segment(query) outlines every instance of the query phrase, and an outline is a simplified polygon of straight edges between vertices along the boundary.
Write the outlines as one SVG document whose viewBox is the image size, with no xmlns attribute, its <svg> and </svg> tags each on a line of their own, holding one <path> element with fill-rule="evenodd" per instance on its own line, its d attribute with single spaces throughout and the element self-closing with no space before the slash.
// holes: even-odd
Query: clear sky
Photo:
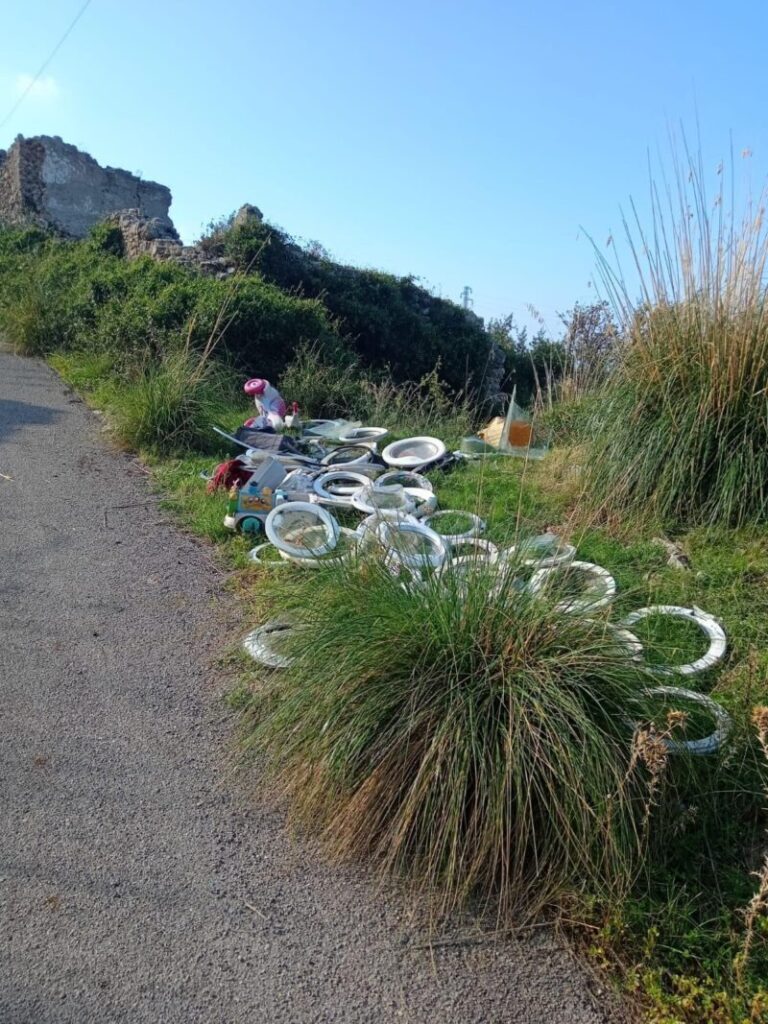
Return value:
<svg viewBox="0 0 768 1024">
<path fill-rule="evenodd" d="M 763 0 L 665 0 L 563 0 L 508 2 L 299 0 L 289 3 L 236 0 L 93 0 L 35 87 L 0 131 L 0 149 L 18 134 L 58 134 L 104 162 L 170 185 L 174 198 L 171 213 L 186 242 L 198 236 L 206 222 L 251 201 L 271 220 L 300 238 L 320 240 L 338 260 L 419 277 L 441 295 L 458 300 L 464 284 L 472 286 L 476 312 L 487 317 L 512 313 L 525 322 L 528 303 L 539 309 L 553 329 L 558 311 L 590 298 L 593 255 L 582 226 L 602 244 L 618 227 L 620 204 L 647 189 L 647 151 L 665 147 L 669 127 L 683 121 L 694 134 L 697 111 L 708 168 L 732 147 L 752 150 L 752 174 L 765 169 L 768 150 L 768 4 Z M 64 33 L 83 0 L 5 0 L 0 39 L 0 122 Z"/>
</svg>

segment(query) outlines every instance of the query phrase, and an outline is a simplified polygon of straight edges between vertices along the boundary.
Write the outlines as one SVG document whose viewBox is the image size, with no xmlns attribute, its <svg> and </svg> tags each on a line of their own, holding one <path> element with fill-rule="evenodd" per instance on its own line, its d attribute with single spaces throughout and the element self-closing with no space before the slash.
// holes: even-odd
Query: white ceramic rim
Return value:
<svg viewBox="0 0 768 1024">
<path fill-rule="evenodd" d="M 321 465 L 336 469 L 370 462 L 373 454 L 371 449 L 361 444 L 356 444 L 352 445 L 343 445 L 333 449 L 320 459 Z M 361 450 L 361 454 L 355 458 L 341 462 L 335 462 L 339 452 L 351 448 Z"/>
<path fill-rule="evenodd" d="M 295 628 L 294 624 L 280 620 L 270 620 L 247 634 L 243 641 L 243 647 L 255 660 L 269 668 L 287 668 L 292 663 L 292 659 L 275 651 L 269 644 L 269 637 L 272 632 L 284 632 Z"/>
<path fill-rule="evenodd" d="M 344 444 L 355 445 L 377 443 L 389 434 L 389 429 L 380 427 L 360 427 L 354 429 L 347 434 L 340 435 L 339 440 Z"/>
<path fill-rule="evenodd" d="M 372 490 L 383 490 L 380 488 L 367 485 L 360 488 L 351 496 L 351 504 L 357 510 L 367 515 L 394 514 L 413 514 L 415 507 L 415 501 L 402 488 L 403 504 L 398 508 L 381 508 L 372 504 L 368 499 Z M 389 489 L 383 488 L 385 494 Z"/>
<path fill-rule="evenodd" d="M 313 484 L 314 492 L 320 497 L 329 501 L 335 501 L 339 499 L 349 499 L 359 488 L 369 485 L 369 478 L 353 471 L 334 470 L 323 473 L 316 478 Z M 327 485 L 338 480 L 348 480 L 353 482 L 350 486 L 336 491 L 328 491 Z"/>
<path fill-rule="evenodd" d="M 391 483 L 398 483 L 406 489 L 412 489 L 417 488 L 425 490 L 432 493 L 434 489 L 432 484 L 427 478 L 420 474 L 410 470 L 404 469 L 390 469 L 383 473 L 378 480 L 379 484 Z M 410 482 L 404 483 L 402 479 L 398 480 L 390 479 L 395 477 L 405 477 L 410 478 Z"/>
<path fill-rule="evenodd" d="M 424 521 L 432 530 L 434 521 L 442 517 L 450 515 L 456 515 L 465 516 L 472 524 L 469 529 L 461 533 L 453 534 L 446 534 L 440 533 L 449 544 L 456 544 L 460 542 L 476 538 L 485 531 L 486 527 L 485 521 L 475 514 L 467 511 L 459 510 L 441 510 L 429 515 Z"/>
<path fill-rule="evenodd" d="M 297 557 L 317 558 L 332 551 L 337 544 L 340 531 L 340 527 L 337 521 L 328 511 L 318 504 L 307 502 L 298 501 L 283 503 L 273 508 L 267 517 L 265 524 L 265 533 L 274 546 L 280 550 Z M 326 543 L 315 548 L 303 548 L 284 540 L 277 532 L 275 524 L 282 514 L 287 512 L 301 512 L 313 514 L 325 528 L 327 539 Z"/>
<path fill-rule="evenodd" d="M 348 537 L 352 542 L 349 550 L 343 553 L 339 552 L 338 546 L 329 554 L 319 558 L 296 557 L 283 551 L 279 551 L 280 558 L 284 561 L 280 564 L 292 563 L 307 568 L 318 568 L 331 564 L 336 565 L 348 563 L 354 559 L 359 553 L 359 546 L 362 541 L 360 534 L 355 530 L 345 527 L 340 527 L 340 536 Z"/>
<path fill-rule="evenodd" d="M 384 520 L 376 527 L 376 535 L 380 542 L 387 550 L 387 558 L 411 568 L 421 568 L 428 567 L 437 568 L 443 565 L 449 556 L 449 550 L 448 545 L 444 538 L 420 522 L 388 521 Z M 392 532 L 415 533 L 427 540 L 436 554 L 410 555 L 402 552 L 388 540 L 388 533 Z"/>
<path fill-rule="evenodd" d="M 664 615 L 681 618 L 691 621 L 702 630 L 709 640 L 710 646 L 706 653 L 692 662 L 679 666 L 649 666 L 649 671 L 660 676 L 672 676 L 677 675 L 692 676 L 713 668 L 724 658 L 727 650 L 727 638 L 723 629 L 713 616 L 696 607 L 686 608 L 681 606 L 655 605 L 641 608 L 627 615 L 622 621 L 621 625 L 630 626 L 652 615 Z"/>
<path fill-rule="evenodd" d="M 252 548 L 248 553 L 248 557 L 250 561 L 260 565 L 275 566 L 281 566 L 285 563 L 280 560 L 274 560 L 268 561 L 264 560 L 260 557 L 260 553 L 266 549 L 277 550 L 270 541 L 266 541 Z"/>
<path fill-rule="evenodd" d="M 460 559 L 484 559 L 494 563 L 499 560 L 499 552 L 497 547 L 489 540 L 477 536 L 460 539 L 452 544 L 453 548 L 465 546 L 474 548 L 474 552 L 458 555 L 452 552 L 452 560 L 456 561 Z"/>
<path fill-rule="evenodd" d="M 382 457 L 387 464 L 395 468 L 412 469 L 429 464 L 442 457 L 446 452 L 446 446 L 442 441 L 436 438 L 427 436 L 418 436 L 404 439 L 390 443 L 382 452 Z M 412 445 L 416 443 L 431 446 L 431 453 L 422 458 L 415 455 L 398 456 L 397 450 L 407 445 Z"/>
<path fill-rule="evenodd" d="M 707 756 L 716 753 L 728 737 L 732 724 L 731 718 L 725 710 L 708 695 L 680 687 L 664 685 L 643 691 L 647 697 L 660 696 L 678 697 L 701 705 L 711 712 L 716 724 L 714 731 L 707 736 L 696 740 L 676 740 L 665 737 L 663 742 L 671 755 L 684 753 L 697 756 Z"/>
<path fill-rule="evenodd" d="M 545 568 L 550 568 L 572 562 L 577 552 L 575 547 L 561 540 L 559 553 L 555 555 L 545 555 L 540 558 L 523 558 L 521 564 L 528 567 Z M 505 561 L 514 561 L 516 554 L 519 558 L 519 549 L 525 550 L 526 541 L 522 540 L 518 545 L 514 545 L 500 552 L 500 560 Z M 529 538 L 528 544 L 536 541 L 538 537 Z"/>
</svg>

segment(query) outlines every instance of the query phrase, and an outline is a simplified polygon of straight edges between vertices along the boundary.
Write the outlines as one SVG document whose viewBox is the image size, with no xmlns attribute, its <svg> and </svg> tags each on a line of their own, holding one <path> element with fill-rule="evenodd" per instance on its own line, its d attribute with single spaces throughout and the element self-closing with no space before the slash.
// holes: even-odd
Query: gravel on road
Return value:
<svg viewBox="0 0 768 1024">
<path fill-rule="evenodd" d="M 245 627 L 222 587 L 208 548 L 177 530 L 160 511 L 140 464 L 110 447 L 100 422 L 45 365 L 0 351 L 0 1023 L 5 1024 L 195 1024 L 300 1024 L 312 1022 L 410 1022 L 414 1024 L 597 1024 L 606 1020 L 574 958 L 541 929 L 518 941 L 430 947 L 394 891 L 380 889 L 364 869 L 328 866 L 310 843 L 288 837 L 281 813 L 250 796 L 247 776 L 232 772 L 233 717 L 221 698 L 227 683 L 216 668 L 216 655 Z"/>
</svg>

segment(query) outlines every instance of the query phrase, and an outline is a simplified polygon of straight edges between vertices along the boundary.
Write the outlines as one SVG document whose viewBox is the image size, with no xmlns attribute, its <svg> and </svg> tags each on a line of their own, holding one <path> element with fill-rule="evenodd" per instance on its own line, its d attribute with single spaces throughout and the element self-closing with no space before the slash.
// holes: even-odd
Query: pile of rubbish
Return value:
<svg viewBox="0 0 768 1024">
<path fill-rule="evenodd" d="M 266 380 L 249 380 L 244 389 L 255 398 L 258 414 L 233 435 L 221 434 L 246 450 L 218 468 L 209 481 L 209 491 L 224 486 L 230 491 L 225 525 L 247 534 L 265 533 L 267 539 L 248 552 L 252 561 L 312 568 L 351 561 L 366 553 L 375 553 L 407 589 L 424 587 L 430 577 L 450 575 L 460 584 L 471 574 L 486 569 L 494 593 L 510 582 L 509 573 L 522 576 L 511 585 L 537 595 L 557 586 L 564 576 L 579 583 L 576 594 L 565 597 L 554 606 L 562 614 L 588 616 L 611 605 L 617 592 L 616 581 L 604 567 L 576 559 L 576 548 L 550 532 L 503 549 L 483 537 L 487 524 L 473 512 L 438 509 L 437 496 L 424 471 L 446 466 L 460 455 L 448 452 L 442 441 L 431 437 L 413 437 L 391 443 L 378 452 L 389 431 L 344 420 L 313 420 L 300 424 L 296 407 L 288 417 L 286 402 Z M 726 634 L 715 618 L 698 608 L 658 605 L 638 609 L 617 623 L 608 623 L 632 659 L 643 664 L 648 673 L 662 678 L 693 677 L 720 664 L 727 650 Z M 704 633 L 710 645 L 705 655 L 685 665 L 651 665 L 645 662 L 643 645 L 630 628 L 648 617 L 666 616 L 691 622 Z M 670 753 L 714 754 L 728 736 L 732 721 L 722 707 L 705 694 L 669 684 L 649 689 L 649 697 L 700 705 L 715 721 L 711 735 L 693 741 L 664 739 Z M 243 646 L 261 664 L 276 669 L 288 667 L 291 658 L 280 650 L 280 641 L 301 625 L 275 620 L 260 627 L 247 635 Z M 359 516 L 355 529 L 340 524 L 338 512 Z"/>
<path fill-rule="evenodd" d="M 244 451 L 218 467 L 207 483 L 210 493 L 222 487 L 230 493 L 225 525 L 246 534 L 259 534 L 265 529 L 270 540 L 278 517 L 273 518 L 267 530 L 270 513 L 289 503 L 316 506 L 315 514 L 325 507 L 355 509 L 370 516 L 381 511 L 407 514 L 420 520 L 436 510 L 436 500 L 422 471 L 450 465 L 458 456 L 448 452 L 444 443 L 435 437 L 414 437 L 391 442 L 379 453 L 379 446 L 389 434 L 386 428 L 364 426 L 359 422 L 344 420 L 311 420 L 301 423 L 296 405 L 289 416 L 285 400 L 266 380 L 255 378 L 245 383 L 245 392 L 254 397 L 258 415 L 248 420 L 233 435 L 214 427 L 217 432 Z M 318 557 L 312 544 L 294 543 L 309 558 Z"/>
</svg>

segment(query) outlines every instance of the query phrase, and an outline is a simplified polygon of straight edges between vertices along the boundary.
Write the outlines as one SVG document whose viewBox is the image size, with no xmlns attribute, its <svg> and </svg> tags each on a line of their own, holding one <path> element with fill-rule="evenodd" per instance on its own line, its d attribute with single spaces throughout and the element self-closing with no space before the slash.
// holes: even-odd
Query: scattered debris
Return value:
<svg viewBox="0 0 768 1024">
<path fill-rule="evenodd" d="M 651 542 L 662 547 L 667 551 L 669 557 L 667 563 L 671 567 L 685 570 L 691 568 L 691 563 L 689 558 L 685 553 L 679 544 L 662 537 L 654 537 Z"/>
<path fill-rule="evenodd" d="M 547 448 L 534 449 L 533 423 L 512 397 L 505 419 L 496 416 L 476 438 L 464 438 L 460 453 L 448 455 L 444 442 L 432 437 L 414 437 L 390 443 L 379 456 L 378 445 L 388 434 L 387 429 L 345 420 L 312 420 L 300 424 L 297 404 L 289 417 L 284 399 L 265 379 L 253 378 L 244 387 L 254 398 L 260 415 L 231 434 L 215 427 L 215 431 L 245 451 L 221 464 L 207 480 L 209 493 L 223 487 L 230 492 L 225 525 L 247 533 L 265 532 L 268 539 L 248 552 L 253 563 L 313 568 L 355 560 L 366 550 L 374 552 L 407 588 L 423 588 L 429 575 L 459 574 L 464 583 L 485 567 L 494 566 L 493 594 L 508 582 L 510 572 L 517 588 L 538 595 L 571 575 L 583 584 L 578 593 L 556 602 L 555 609 L 567 615 L 588 615 L 611 604 L 617 591 L 616 581 L 606 568 L 576 559 L 576 548 L 551 531 L 525 540 L 503 551 L 481 536 L 487 524 L 473 512 L 438 509 L 432 483 L 417 471 L 436 468 L 457 457 L 474 458 L 494 454 L 520 454 L 540 459 Z M 604 622 L 631 659 L 650 674 L 691 676 L 720 664 L 728 648 L 725 633 L 715 618 L 699 609 L 660 605 L 637 609 L 618 623 Z M 711 641 L 706 654 L 687 665 L 649 665 L 641 641 L 628 627 L 653 614 L 680 617 L 695 623 Z M 728 737 L 731 718 L 711 697 L 674 686 L 649 687 L 645 695 L 698 703 L 712 713 L 716 729 L 702 740 L 664 740 L 669 753 L 714 754 Z M 275 619 L 250 632 L 242 643 L 251 656 L 269 668 L 287 668 L 292 660 L 278 649 L 280 640 L 296 625 Z M 658 536 L 654 541 L 668 552 L 670 566 L 689 570 L 691 562 L 677 543 Z M 341 526 L 333 511 L 354 510 L 365 516 L 356 529 Z"/>
</svg>

